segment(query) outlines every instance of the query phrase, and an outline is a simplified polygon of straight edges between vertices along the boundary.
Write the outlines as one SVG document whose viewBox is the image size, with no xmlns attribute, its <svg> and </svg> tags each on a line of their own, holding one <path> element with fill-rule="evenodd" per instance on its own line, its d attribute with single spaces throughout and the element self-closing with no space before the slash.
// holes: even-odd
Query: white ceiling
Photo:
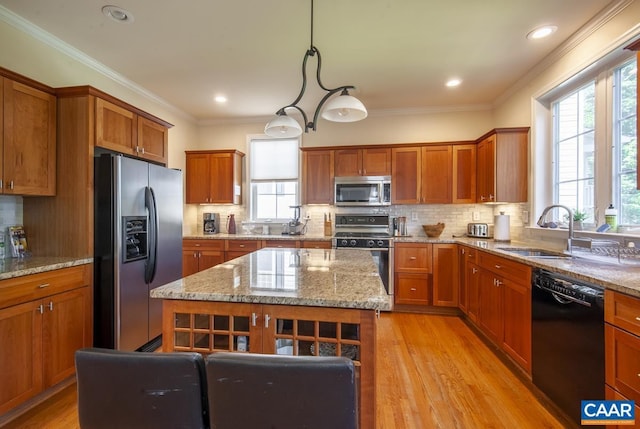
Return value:
<svg viewBox="0 0 640 429">
<path fill-rule="evenodd" d="M 579 34 L 584 25 L 594 18 L 598 19 L 619 1 L 594 0 L 315 0 L 314 44 L 322 54 L 322 82 L 329 87 L 353 85 L 358 88 L 351 94 L 359 97 L 371 112 L 451 109 L 489 106 L 546 57 L 569 39 Z M 131 24 L 117 23 L 102 14 L 101 9 L 109 0 L 0 0 L 1 5 L 200 121 L 269 116 L 294 100 L 300 90 L 302 59 L 310 44 L 310 0 L 112 0 L 133 14 L 136 20 Z M 309 77 L 308 90 L 301 104 L 310 115 L 322 95 L 315 81 L 315 61 L 312 57 L 307 68 Z M 559 30 L 548 39 L 529 41 L 525 36 L 530 30 L 542 24 L 555 24 Z M 454 89 L 446 88 L 443 83 L 452 77 L 463 79 L 462 85 Z M 216 105 L 212 99 L 215 94 L 225 94 L 229 100 L 224 106 Z"/>
</svg>

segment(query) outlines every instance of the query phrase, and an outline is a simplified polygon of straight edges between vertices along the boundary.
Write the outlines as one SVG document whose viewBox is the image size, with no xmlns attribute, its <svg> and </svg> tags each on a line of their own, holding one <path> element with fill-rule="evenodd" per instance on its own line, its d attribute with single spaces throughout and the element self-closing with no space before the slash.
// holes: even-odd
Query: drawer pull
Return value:
<svg viewBox="0 0 640 429">
<path fill-rule="evenodd" d="M 640 321 L 640 316 L 637 316 L 635 319 L 636 321 Z"/>
<path fill-rule="evenodd" d="M 411 288 L 409 289 L 413 292 L 417 291 L 417 288 Z"/>
<path fill-rule="evenodd" d="M 495 268 L 497 269 L 501 269 L 503 267 L 501 265 L 495 264 Z"/>
<path fill-rule="evenodd" d="M 472 274 L 476 274 L 478 270 L 476 268 L 472 268 Z"/>
<path fill-rule="evenodd" d="M 40 288 L 45 288 L 51 285 L 48 283 L 44 283 L 42 284 L 41 284 L 37 287 Z"/>
<path fill-rule="evenodd" d="M 240 244 L 239 246 L 240 248 L 244 248 L 246 246 L 244 244 Z"/>
<path fill-rule="evenodd" d="M 414 256 L 413 256 L 409 258 L 411 259 L 409 260 L 415 260 L 418 258 Z"/>
</svg>

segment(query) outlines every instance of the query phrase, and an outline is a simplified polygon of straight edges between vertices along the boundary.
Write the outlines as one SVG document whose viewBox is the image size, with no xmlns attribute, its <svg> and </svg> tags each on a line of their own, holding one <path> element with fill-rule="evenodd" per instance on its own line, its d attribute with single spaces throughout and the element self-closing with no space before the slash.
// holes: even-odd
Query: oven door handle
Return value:
<svg viewBox="0 0 640 429">
<path fill-rule="evenodd" d="M 562 298 L 563 299 L 588 307 L 592 307 L 591 303 L 570 296 L 557 291 L 555 291 L 545 288 L 538 286 L 539 288 L 548 292 L 553 296 L 556 301 L 562 304 L 569 304 L 566 302 L 562 302 Z"/>
</svg>

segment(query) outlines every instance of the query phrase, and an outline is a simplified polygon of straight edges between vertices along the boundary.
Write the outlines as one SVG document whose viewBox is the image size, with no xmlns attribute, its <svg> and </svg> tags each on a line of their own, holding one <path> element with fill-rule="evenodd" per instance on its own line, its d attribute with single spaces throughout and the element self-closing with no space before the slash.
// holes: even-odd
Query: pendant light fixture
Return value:
<svg viewBox="0 0 640 429">
<path fill-rule="evenodd" d="M 354 90 L 355 86 L 347 85 L 331 89 L 324 86 L 320 79 L 321 63 L 320 51 L 313 45 L 313 20 L 314 0 L 311 0 L 311 40 L 310 47 L 305 54 L 302 65 L 302 74 L 303 80 L 300 92 L 296 99 L 290 104 L 278 110 L 275 117 L 265 126 L 265 134 L 274 137 L 296 137 L 302 134 L 303 129 L 300 124 L 286 113 L 286 109 L 297 109 L 301 114 L 304 121 L 304 132 L 311 130 L 316 131 L 318 118 L 324 105 L 324 109 L 321 115 L 324 119 L 335 122 L 354 122 L 367 118 L 367 111 L 362 102 L 348 93 L 349 88 Z M 306 113 L 297 105 L 305 93 L 307 81 L 306 68 L 308 58 L 317 55 L 316 79 L 318 84 L 326 93 L 317 106 L 312 121 L 308 120 Z M 340 92 L 337 97 L 329 98 Z"/>
</svg>

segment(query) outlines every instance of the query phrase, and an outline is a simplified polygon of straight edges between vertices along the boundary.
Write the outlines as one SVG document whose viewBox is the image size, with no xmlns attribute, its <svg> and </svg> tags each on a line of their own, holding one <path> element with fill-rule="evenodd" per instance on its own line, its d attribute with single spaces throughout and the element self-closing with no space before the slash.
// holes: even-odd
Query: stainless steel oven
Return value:
<svg viewBox="0 0 640 429">
<path fill-rule="evenodd" d="M 390 176 L 358 176 L 354 177 L 335 177 L 335 186 L 334 201 L 336 206 L 389 206 L 391 203 L 391 180 Z"/>
<path fill-rule="evenodd" d="M 388 294 L 393 295 L 394 291 L 393 284 L 393 240 L 389 228 L 389 216 L 377 214 L 373 215 L 363 214 L 351 214 L 345 215 L 337 214 L 335 218 L 336 230 L 332 241 L 334 248 L 369 249 L 378 267 L 379 273 L 385 288 Z"/>
</svg>

